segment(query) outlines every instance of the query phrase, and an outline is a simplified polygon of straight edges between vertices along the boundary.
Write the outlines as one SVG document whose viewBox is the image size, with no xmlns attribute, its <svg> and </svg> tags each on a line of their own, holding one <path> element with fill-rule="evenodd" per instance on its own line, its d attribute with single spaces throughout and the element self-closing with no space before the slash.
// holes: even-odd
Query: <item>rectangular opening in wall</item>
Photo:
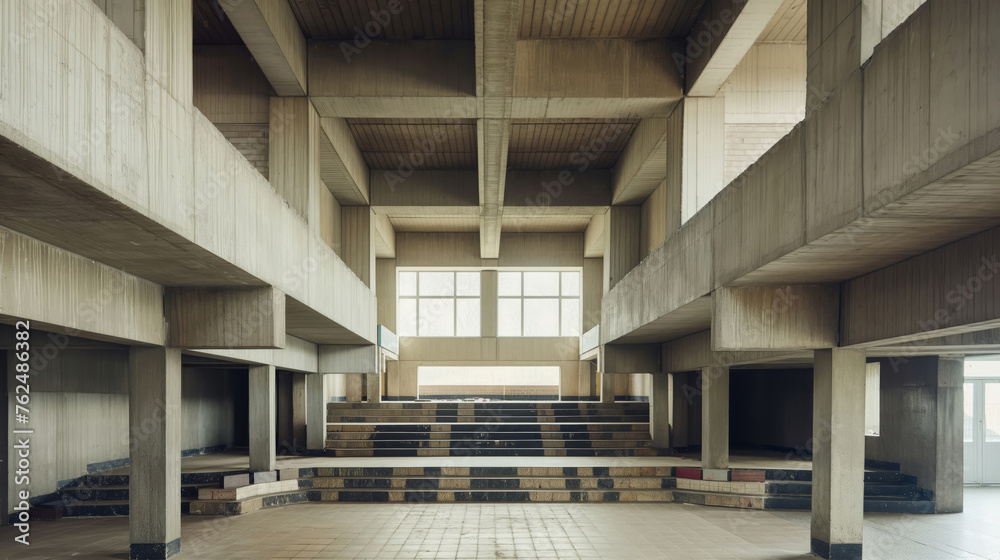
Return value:
<svg viewBox="0 0 1000 560">
<path fill-rule="evenodd" d="M 865 435 L 874 437 L 880 435 L 880 363 L 875 362 L 873 363 L 867 363 L 865 392 L 866 390 L 865 415 Z"/>
<path fill-rule="evenodd" d="M 558 401 L 560 396 L 560 368 L 556 366 L 480 366 L 466 367 L 444 366 L 420 366 L 418 370 L 418 398 L 434 400 L 446 400 L 480 398 L 484 399 L 516 401 L 524 400 L 543 401 Z"/>
</svg>

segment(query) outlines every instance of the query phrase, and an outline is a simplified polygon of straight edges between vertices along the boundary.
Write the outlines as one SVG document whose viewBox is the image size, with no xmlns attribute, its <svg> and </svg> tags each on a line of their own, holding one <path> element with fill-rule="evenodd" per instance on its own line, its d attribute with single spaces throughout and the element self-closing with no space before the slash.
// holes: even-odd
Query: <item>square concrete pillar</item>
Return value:
<svg viewBox="0 0 1000 560">
<path fill-rule="evenodd" d="M 940 356 L 938 360 L 937 384 L 936 461 L 934 491 L 935 513 L 957 513 L 963 511 L 964 489 L 964 358 L 960 356 Z"/>
<path fill-rule="evenodd" d="M 181 353 L 179 349 L 156 347 L 132 347 L 129 351 L 129 455 L 130 459 L 129 502 L 130 559 L 164 559 L 180 552 L 181 478 Z"/>
<path fill-rule="evenodd" d="M 320 451 L 325 449 L 327 421 L 327 392 L 328 376 L 324 374 L 307 374 L 306 379 L 306 429 L 307 449 L 311 451 Z"/>
<path fill-rule="evenodd" d="M 344 374 L 346 386 L 346 402 L 361 402 L 362 400 L 363 392 L 364 374 Z"/>
<path fill-rule="evenodd" d="M 367 401 L 370 403 L 374 403 L 381 402 L 382 388 L 382 375 L 379 373 L 369 373 L 365 375 L 365 380 L 367 384 Z"/>
<path fill-rule="evenodd" d="M 864 352 L 860 351 L 835 348 L 814 351 L 813 468 L 811 522 L 811 551 L 819 556 L 833 560 L 862 559 L 862 540 L 865 444 L 864 440 L 866 361 Z"/>
<path fill-rule="evenodd" d="M 701 461 L 703 469 L 727 469 L 729 465 L 729 368 L 725 366 L 712 366 L 702 368 L 702 457 Z"/>
<path fill-rule="evenodd" d="M 601 382 L 601 393 L 600 395 L 602 403 L 614 403 L 616 395 L 615 384 L 616 379 L 613 375 L 602 373 L 600 374 Z"/>
<path fill-rule="evenodd" d="M 653 446 L 659 448 L 671 448 L 670 425 L 672 407 L 670 386 L 671 382 L 670 376 L 666 374 L 653 374 L 652 379 L 652 387 L 650 399 L 650 428 Z"/>
<path fill-rule="evenodd" d="M 692 389 L 689 384 L 690 375 L 686 373 L 668 373 L 669 383 L 669 396 L 671 409 L 670 416 L 670 435 L 672 448 L 683 448 L 691 445 L 689 437 L 688 420 L 688 399 Z"/>
<path fill-rule="evenodd" d="M 275 471 L 276 465 L 276 380 L 275 369 L 273 365 L 263 365 L 249 367 L 249 464 L 251 472 Z"/>
</svg>

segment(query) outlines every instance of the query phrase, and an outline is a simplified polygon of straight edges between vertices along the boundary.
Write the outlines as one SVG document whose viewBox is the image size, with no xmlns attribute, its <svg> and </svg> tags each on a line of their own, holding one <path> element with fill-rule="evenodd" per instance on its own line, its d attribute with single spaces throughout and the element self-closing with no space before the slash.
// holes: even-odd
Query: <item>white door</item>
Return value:
<svg viewBox="0 0 1000 560">
<path fill-rule="evenodd" d="M 977 379 L 964 382 L 964 476 L 966 484 L 989 484 L 1000 483 L 1000 379 Z"/>
<path fill-rule="evenodd" d="M 984 380 L 983 385 L 984 391 L 983 418 L 982 483 L 1000 483 L 1000 380 Z"/>
<path fill-rule="evenodd" d="M 978 382 L 967 380 L 964 384 L 964 425 L 963 429 L 964 471 L 964 483 L 969 484 L 981 484 L 980 468 L 978 428 L 980 424 L 976 401 L 976 388 Z"/>
</svg>

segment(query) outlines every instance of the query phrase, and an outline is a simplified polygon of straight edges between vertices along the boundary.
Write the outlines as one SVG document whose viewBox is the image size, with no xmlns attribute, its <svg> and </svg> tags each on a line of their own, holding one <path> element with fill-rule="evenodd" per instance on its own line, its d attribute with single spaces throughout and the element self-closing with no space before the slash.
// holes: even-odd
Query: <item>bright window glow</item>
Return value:
<svg viewBox="0 0 1000 560">
<path fill-rule="evenodd" d="M 443 337 L 480 337 L 480 320 L 481 312 L 479 272 L 433 271 L 399 271 L 398 278 L 397 326 L 400 336 Z"/>
<path fill-rule="evenodd" d="M 465 367 L 443 366 L 421 366 L 417 368 L 418 395 L 421 399 L 478 397 L 497 398 L 508 400 L 533 400 L 558 398 L 560 387 L 560 368 L 556 366 L 481 366 Z"/>
<path fill-rule="evenodd" d="M 579 271 L 503 271 L 498 273 L 498 336 L 504 337 L 523 336 L 538 337 L 579 336 L 581 327 L 581 276 Z"/>
</svg>

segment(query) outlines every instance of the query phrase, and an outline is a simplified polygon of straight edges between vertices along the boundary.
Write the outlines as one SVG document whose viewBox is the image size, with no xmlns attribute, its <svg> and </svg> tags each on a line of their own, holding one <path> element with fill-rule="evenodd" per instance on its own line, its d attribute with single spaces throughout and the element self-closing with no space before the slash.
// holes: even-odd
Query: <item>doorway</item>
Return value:
<svg viewBox="0 0 1000 560">
<path fill-rule="evenodd" d="M 969 371 L 967 367 L 964 388 L 964 477 L 966 484 L 1000 484 L 1000 377 L 969 377 Z"/>
</svg>

